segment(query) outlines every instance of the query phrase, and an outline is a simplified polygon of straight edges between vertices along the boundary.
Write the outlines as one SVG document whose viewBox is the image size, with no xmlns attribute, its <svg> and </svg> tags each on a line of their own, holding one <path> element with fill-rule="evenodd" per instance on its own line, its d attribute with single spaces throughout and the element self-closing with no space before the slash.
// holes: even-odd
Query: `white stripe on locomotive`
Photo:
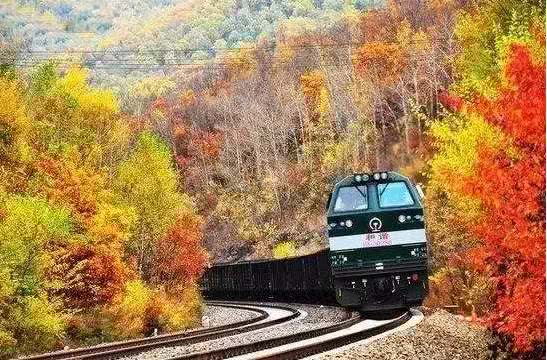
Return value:
<svg viewBox="0 0 547 360">
<path fill-rule="evenodd" d="M 388 232 L 382 234 L 387 234 L 391 243 L 383 245 L 382 244 L 374 241 L 370 242 L 365 241 L 365 236 L 368 234 L 361 234 L 333 237 L 329 237 L 330 251 L 362 248 L 384 246 L 388 246 L 410 244 L 423 242 L 426 243 L 426 236 L 425 229 L 413 229 L 411 230 L 405 230 Z M 379 235 L 383 233 L 375 233 Z"/>
</svg>

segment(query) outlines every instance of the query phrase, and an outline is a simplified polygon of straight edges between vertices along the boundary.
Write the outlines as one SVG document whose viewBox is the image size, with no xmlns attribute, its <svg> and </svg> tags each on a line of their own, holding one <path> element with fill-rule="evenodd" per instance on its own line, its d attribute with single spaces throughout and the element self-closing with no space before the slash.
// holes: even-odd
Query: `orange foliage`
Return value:
<svg viewBox="0 0 547 360">
<path fill-rule="evenodd" d="M 183 125 L 176 125 L 173 131 L 176 143 L 177 151 L 176 161 L 181 168 L 185 169 L 194 164 L 197 159 L 201 161 L 213 161 L 219 159 L 222 142 L 222 137 L 219 132 L 205 131 L 198 129 L 191 129 Z"/>
<path fill-rule="evenodd" d="M 362 19 L 361 26 L 361 32 L 365 36 L 367 41 L 378 41 L 395 40 L 396 29 L 396 25 L 400 23 L 400 20 L 398 21 L 392 18 L 390 11 L 391 7 L 388 9 L 373 10 L 366 12 Z"/>
<path fill-rule="evenodd" d="M 176 140 L 180 140 L 184 139 L 185 136 L 187 136 L 189 130 L 188 129 L 188 128 L 182 125 L 176 125 L 173 130 L 173 136 L 174 136 Z"/>
<path fill-rule="evenodd" d="M 457 0 L 430 0 L 428 3 L 428 11 L 431 17 L 434 17 L 435 19 L 434 23 L 439 24 L 443 24 L 448 18 L 449 20 L 450 15 L 459 10 L 460 6 L 460 2 Z"/>
<path fill-rule="evenodd" d="M 180 98 L 181 104 L 184 108 L 189 107 L 195 105 L 197 101 L 196 95 L 192 90 L 188 90 L 184 92 L 183 92 Z"/>
<path fill-rule="evenodd" d="M 169 111 L 169 105 L 166 99 L 162 97 L 154 101 L 151 105 L 150 110 L 156 110 L 161 112 L 164 113 Z"/>
<path fill-rule="evenodd" d="M 357 50 L 357 54 L 355 64 L 357 71 L 368 74 L 373 74 L 387 84 L 393 83 L 397 78 L 397 77 L 403 70 L 406 65 L 406 59 L 407 57 L 402 48 L 395 44 L 382 42 L 370 42 L 362 46 Z"/>
<path fill-rule="evenodd" d="M 103 179 L 101 175 L 96 173 L 89 169 L 78 167 L 73 163 L 69 161 L 56 159 L 49 157 L 45 157 L 37 163 L 37 169 L 45 175 L 46 182 L 42 188 L 48 198 L 55 203 L 62 204 L 70 209 L 75 218 L 86 223 L 94 216 L 97 210 L 97 193 L 101 187 Z"/>
<path fill-rule="evenodd" d="M 240 49 L 239 51 L 227 57 L 226 61 L 228 65 L 227 67 L 229 70 L 229 75 L 231 79 L 242 78 L 251 74 L 256 67 L 255 52 L 253 49 Z"/>
<path fill-rule="evenodd" d="M 141 332 L 144 334 L 153 334 L 155 329 L 160 331 L 164 329 L 161 322 L 161 318 L 164 313 L 167 306 L 167 300 L 164 293 L 157 293 L 148 303 L 146 308 L 144 312 L 143 324 L 143 328 Z"/>
<path fill-rule="evenodd" d="M 181 215 L 173 227 L 168 232 L 157 244 L 155 272 L 153 276 L 155 282 L 165 284 L 178 284 L 190 282 L 198 278 L 201 274 L 207 261 L 207 255 L 201 244 L 202 235 L 201 226 L 201 221 L 198 217 L 191 215 Z"/>
<path fill-rule="evenodd" d="M 316 71 L 309 72 L 301 76 L 302 91 L 304 95 L 308 101 L 317 102 L 320 96 L 321 90 L 325 85 L 325 78 L 323 73 L 318 70 L 314 70 Z"/>
<path fill-rule="evenodd" d="M 320 115 L 321 99 L 321 95 L 326 89 L 326 84 L 325 75 L 319 70 L 315 70 L 308 72 L 304 73 L 300 78 L 301 87 L 305 98 L 306 104 L 311 114 L 315 114 L 311 117 L 315 118 Z"/>
<path fill-rule="evenodd" d="M 121 257 L 104 247 L 78 244 L 68 248 L 58 257 L 55 265 L 48 270 L 48 275 L 52 280 L 61 281 L 63 286 L 53 291 L 56 295 L 61 297 L 68 308 L 75 309 L 89 308 L 111 303 L 123 290 L 124 283 L 129 274 L 125 267 Z"/>
<path fill-rule="evenodd" d="M 219 157 L 220 152 L 221 138 L 221 133 L 204 132 L 200 132 L 195 141 L 195 146 L 205 158 L 215 159 Z"/>
<path fill-rule="evenodd" d="M 545 342 L 545 121 L 545 64 L 533 64 L 528 48 L 513 44 L 505 72 L 509 85 L 500 89 L 498 98 L 494 100 L 481 99 L 472 104 L 470 109 L 480 113 L 490 122 L 500 127 L 513 141 L 506 147 L 514 150 L 495 151 L 487 148 L 480 153 L 476 176 L 463 180 L 467 192 L 482 201 L 482 217 L 472 229 L 479 238 L 483 239 L 483 243 L 474 253 L 474 262 L 477 268 L 490 273 L 497 285 L 495 308 L 488 320 L 493 328 L 512 337 L 517 351 L 528 351 L 534 346 Z"/>
</svg>

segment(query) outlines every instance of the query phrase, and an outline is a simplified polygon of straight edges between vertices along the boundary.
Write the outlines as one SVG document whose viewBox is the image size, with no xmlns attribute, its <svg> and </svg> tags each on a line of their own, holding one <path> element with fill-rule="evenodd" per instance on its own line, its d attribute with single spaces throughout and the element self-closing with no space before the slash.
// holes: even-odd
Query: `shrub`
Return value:
<svg viewBox="0 0 547 360">
<path fill-rule="evenodd" d="M 114 336 L 120 338 L 128 338 L 140 336 L 143 332 L 145 324 L 145 318 L 148 306 L 152 297 L 152 292 L 141 280 L 133 280 L 126 283 L 124 292 L 119 302 L 112 306 L 110 313 L 112 317 Z"/>
<path fill-rule="evenodd" d="M 285 241 L 285 242 L 281 242 L 275 245 L 272 250 L 272 254 L 275 259 L 287 258 L 288 257 L 296 256 L 296 247 L 293 241 Z"/>
</svg>

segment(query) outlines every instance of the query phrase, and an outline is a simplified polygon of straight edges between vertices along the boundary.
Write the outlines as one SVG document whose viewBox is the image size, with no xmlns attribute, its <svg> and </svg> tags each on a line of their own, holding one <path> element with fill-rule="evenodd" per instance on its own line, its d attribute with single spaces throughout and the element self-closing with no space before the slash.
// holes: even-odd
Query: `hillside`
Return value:
<svg viewBox="0 0 547 360">
<path fill-rule="evenodd" d="M 20 53 L 16 57 L 19 64 L 30 68 L 48 59 L 56 59 L 60 64 L 83 63 L 93 71 L 93 79 L 99 84 L 116 88 L 119 93 L 126 93 L 129 86 L 145 76 L 172 74 L 177 70 L 188 68 L 188 64 L 199 64 L 253 43 L 272 44 L 276 39 L 327 30 L 344 17 L 355 15 L 364 10 L 383 5 L 380 0 L 329 0 L 323 1 L 301 0 L 246 0 L 242 1 L 230 0 L 219 1 L 169 0 L 93 1 L 61 0 L 37 1 L 7 0 L 0 7 L 0 35 L 8 42 L 15 42 Z"/>
</svg>

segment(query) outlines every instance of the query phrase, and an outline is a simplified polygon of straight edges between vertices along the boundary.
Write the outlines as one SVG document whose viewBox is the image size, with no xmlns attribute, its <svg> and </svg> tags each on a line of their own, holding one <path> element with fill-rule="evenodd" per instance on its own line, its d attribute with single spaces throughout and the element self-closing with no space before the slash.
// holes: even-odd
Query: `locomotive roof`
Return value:
<svg viewBox="0 0 547 360">
<path fill-rule="evenodd" d="M 354 177 L 357 175 L 367 175 L 371 178 L 366 182 L 384 182 L 401 181 L 410 182 L 409 178 L 397 172 L 393 171 L 376 171 L 372 172 L 359 172 L 349 175 L 348 175 L 334 185 L 334 189 L 341 186 L 352 185 L 355 183 Z M 376 173 L 388 173 L 388 180 L 374 180 L 372 175 Z"/>
</svg>

